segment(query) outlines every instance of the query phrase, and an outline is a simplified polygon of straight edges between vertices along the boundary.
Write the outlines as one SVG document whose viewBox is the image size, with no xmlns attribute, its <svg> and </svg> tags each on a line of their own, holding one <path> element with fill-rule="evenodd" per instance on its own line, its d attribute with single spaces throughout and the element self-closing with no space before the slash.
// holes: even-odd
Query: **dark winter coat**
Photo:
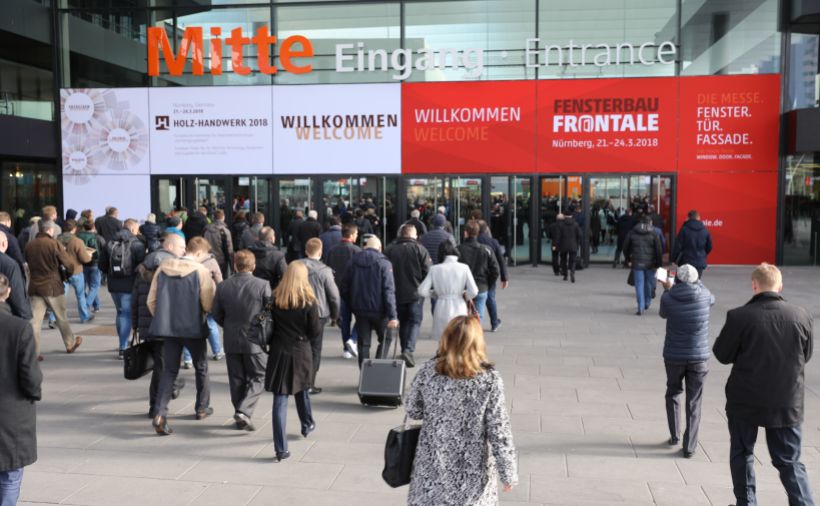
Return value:
<svg viewBox="0 0 820 506">
<path fill-rule="evenodd" d="M 508 275 L 507 268 L 503 253 L 499 242 L 489 234 L 480 234 L 478 239 L 479 243 L 484 244 L 492 250 L 498 263 L 500 271 L 500 280 L 504 282 L 508 281 Z"/>
<path fill-rule="evenodd" d="M 28 321 L 12 315 L 7 304 L 0 304 L 0 472 L 10 471 L 30 465 L 37 461 L 36 414 L 35 402 L 41 400 L 41 385 L 43 377 L 37 359 L 36 347 L 32 328 Z"/>
<path fill-rule="evenodd" d="M 161 227 L 155 223 L 147 222 L 140 226 L 139 230 L 140 234 L 144 237 L 146 242 L 148 251 L 151 252 L 161 249 L 161 238 L 163 231 Z"/>
<path fill-rule="evenodd" d="M 322 233 L 319 237 L 322 242 L 322 261 L 326 263 L 329 251 L 341 242 L 342 235 L 341 226 L 339 225 L 332 225 L 329 229 Z"/>
<path fill-rule="evenodd" d="M 365 249 L 353 257 L 342 280 L 340 292 L 342 298 L 354 314 L 368 318 L 387 318 L 391 320 L 397 319 L 395 288 L 392 264 L 382 253 L 373 249 Z"/>
<path fill-rule="evenodd" d="M 672 259 L 679 265 L 689 264 L 698 269 L 703 269 L 707 267 L 707 255 L 712 251 L 712 243 L 711 236 L 709 232 L 701 221 L 689 219 L 685 222 L 681 228 L 675 241 L 674 248 L 672 254 Z"/>
<path fill-rule="evenodd" d="M 147 252 L 147 246 L 140 237 L 134 235 L 127 229 L 121 229 L 99 254 L 99 267 L 103 273 L 108 273 L 108 289 L 110 293 L 131 293 L 136 275 L 136 267 L 145 260 Z M 110 260 L 108 251 L 109 247 L 116 241 L 130 242 L 131 253 L 133 262 L 134 272 L 131 276 L 114 276 L 110 274 Z"/>
<path fill-rule="evenodd" d="M 204 237 L 211 246 L 211 253 L 218 264 L 222 273 L 223 278 L 227 278 L 233 261 L 234 253 L 233 241 L 230 230 L 224 222 L 220 220 L 216 220 L 207 226 L 204 233 Z"/>
<path fill-rule="evenodd" d="M 211 311 L 216 288 L 211 272 L 202 264 L 188 257 L 168 259 L 162 262 L 155 273 L 148 296 L 147 305 L 153 316 L 149 331 L 152 336 L 162 337 L 204 339 L 209 333 L 206 322 L 206 314 Z"/>
<path fill-rule="evenodd" d="M 9 306 L 13 315 L 26 320 L 32 319 L 32 312 L 30 302 L 26 294 L 25 281 L 20 268 L 14 260 L 6 254 L 0 253 L 0 273 L 6 276 L 9 280 L 11 292 L 5 304 L 0 304 Z"/>
<path fill-rule="evenodd" d="M 500 268 L 495 256 L 490 248 L 478 242 L 476 238 L 467 238 L 457 247 L 460 254 L 459 261 L 469 266 L 474 279 L 480 293 L 487 292 L 490 286 L 495 284 L 500 274 Z"/>
<path fill-rule="evenodd" d="M 358 253 L 362 251 L 360 247 L 347 240 L 342 240 L 338 245 L 329 251 L 325 262 L 333 271 L 334 279 L 339 289 L 341 289 L 341 282 L 353 257 Z"/>
<path fill-rule="evenodd" d="M 582 240 L 582 232 L 580 227 L 574 219 L 566 218 L 558 222 L 558 252 L 577 252 L 580 247 Z"/>
<path fill-rule="evenodd" d="M 260 346 L 251 342 L 248 338 L 252 321 L 263 309 L 263 299 L 271 297 L 271 289 L 269 283 L 248 273 L 239 272 L 235 274 L 217 286 L 212 313 L 215 321 L 223 327 L 224 349 L 225 353 L 248 354 L 255 354 L 264 352 Z"/>
<path fill-rule="evenodd" d="M 297 233 L 298 240 L 301 245 L 303 250 L 309 239 L 314 238 L 318 238 L 321 234 L 323 230 L 321 225 L 316 219 L 309 218 L 300 224 Z"/>
<path fill-rule="evenodd" d="M 8 247 L 5 253 L 7 255 L 17 262 L 21 269 L 21 272 L 25 272 L 24 269 L 25 259 L 17 237 L 13 234 L 12 230 L 4 225 L 0 224 L 0 232 L 4 233 L 7 237 Z"/>
<path fill-rule="evenodd" d="M 208 220 L 206 216 L 199 212 L 195 212 L 189 216 L 184 225 L 182 230 L 188 240 L 194 237 L 203 237 L 207 226 L 208 226 Z"/>
<path fill-rule="evenodd" d="M 662 295 L 659 313 L 661 317 L 667 319 L 663 356 L 666 361 L 677 363 L 685 363 L 707 361 L 710 355 L 709 334 L 709 322 L 710 308 L 715 302 L 715 298 L 711 293 L 701 282 L 696 283 L 677 283 Z"/>
<path fill-rule="evenodd" d="M 105 215 L 95 220 L 95 228 L 100 235 L 107 241 L 113 240 L 116 234 L 123 229 L 123 222 L 112 216 Z"/>
<path fill-rule="evenodd" d="M 61 244 L 47 234 L 39 232 L 35 239 L 27 244 L 25 252 L 30 272 L 30 280 L 28 290 L 29 296 L 54 297 L 64 294 L 64 285 L 61 278 L 59 264 L 72 271 L 74 267 L 74 262 Z"/>
<path fill-rule="evenodd" d="M 623 250 L 623 245 L 629 232 L 634 228 L 637 223 L 636 218 L 632 215 L 624 214 L 618 218 L 617 225 L 617 244 L 620 249 Z"/>
<path fill-rule="evenodd" d="M 243 247 L 242 238 L 245 230 L 247 230 L 249 226 L 247 220 L 243 220 L 239 221 L 235 221 L 231 226 L 233 245 L 234 251 L 238 251 L 244 248 Z"/>
<path fill-rule="evenodd" d="M 241 237 L 239 241 L 239 250 L 248 249 L 259 240 L 259 234 L 263 226 L 263 225 L 258 223 L 251 226 L 245 227 L 242 233 Z"/>
<path fill-rule="evenodd" d="M 292 395 L 312 387 L 313 371 L 312 351 L 310 340 L 319 333 L 320 329 L 317 305 L 312 304 L 304 308 L 287 310 L 279 309 L 274 302 L 273 319 L 275 321 L 273 338 L 271 342 L 265 377 L 265 389 L 275 394 Z"/>
<path fill-rule="evenodd" d="M 304 218 L 293 218 L 288 225 L 287 234 L 289 239 L 287 248 L 288 252 L 293 254 L 298 251 L 299 252 L 303 250 L 303 244 L 299 240 L 299 229 L 304 222 Z"/>
<path fill-rule="evenodd" d="M 271 289 L 275 289 L 287 269 L 287 264 L 284 253 L 271 243 L 258 240 L 248 248 L 254 255 L 256 259 L 256 268 L 253 272 L 253 275 L 261 279 L 268 281 Z"/>
<path fill-rule="evenodd" d="M 623 246 L 623 251 L 627 262 L 632 262 L 632 269 L 656 269 L 662 265 L 662 249 L 660 240 L 654 231 L 651 225 L 642 225 L 636 227 L 628 234 Z"/>
<path fill-rule="evenodd" d="M 174 255 L 164 250 L 158 250 L 147 255 L 143 263 L 138 266 L 134 284 L 132 289 L 131 308 L 131 316 L 132 328 L 137 330 L 140 339 L 149 340 L 160 339 L 151 335 L 150 330 L 153 316 L 149 310 L 147 303 L 150 286 L 157 268 L 162 261 L 168 258 L 174 258 Z"/>
<path fill-rule="evenodd" d="M 421 220 L 417 218 L 411 218 L 404 224 L 409 224 L 413 225 L 416 229 L 417 237 L 420 238 L 427 233 L 427 228 L 425 224 Z"/>
<path fill-rule="evenodd" d="M 430 229 L 427 233 L 420 237 L 419 241 L 427 250 L 434 264 L 439 263 L 438 258 L 438 253 L 440 245 L 445 242 L 448 241 L 455 245 L 455 239 L 453 235 L 445 230 L 444 227 L 436 227 Z"/>
<path fill-rule="evenodd" d="M 403 304 L 415 302 L 420 298 L 418 292 L 418 287 L 427 275 L 432 264 L 432 260 L 427 250 L 414 239 L 401 237 L 387 249 L 385 254 L 392 264 L 396 293 L 396 304 Z"/>
<path fill-rule="evenodd" d="M 547 228 L 547 237 L 551 242 L 551 246 L 556 252 L 558 249 L 560 238 L 560 224 L 562 220 L 556 220 L 550 224 Z"/>
<path fill-rule="evenodd" d="M 754 296 L 747 304 L 728 312 L 726 322 L 714 344 L 713 351 L 716 358 L 723 364 L 734 364 L 726 386 L 726 415 L 737 417 L 748 423 L 765 427 L 789 427 L 801 425 L 804 417 L 804 369 L 812 354 L 813 346 L 813 317 L 806 309 L 787 303 L 779 293 L 764 292 Z"/>
</svg>

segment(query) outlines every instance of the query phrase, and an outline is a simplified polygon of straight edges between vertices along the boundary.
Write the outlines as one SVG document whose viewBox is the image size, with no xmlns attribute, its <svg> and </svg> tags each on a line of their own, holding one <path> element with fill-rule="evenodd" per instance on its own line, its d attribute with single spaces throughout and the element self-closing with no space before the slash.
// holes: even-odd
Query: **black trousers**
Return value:
<svg viewBox="0 0 820 506">
<path fill-rule="evenodd" d="M 577 252 L 574 251 L 570 252 L 560 252 L 560 263 L 561 273 L 566 279 L 568 271 L 574 275 L 575 271 Z"/>
<path fill-rule="evenodd" d="M 557 249 L 551 249 L 551 262 L 553 271 L 556 276 L 560 273 L 560 255 Z"/>
<path fill-rule="evenodd" d="M 194 366 L 197 392 L 195 407 L 195 412 L 202 412 L 210 406 L 210 393 L 208 373 L 207 350 L 207 340 L 203 338 L 165 338 L 163 349 L 164 369 L 158 393 L 158 405 L 156 414 L 166 417 L 168 413 L 168 407 L 174 384 L 178 376 L 183 347 L 187 348 L 191 354 Z"/>
<path fill-rule="evenodd" d="M 679 363 L 665 362 L 667 378 L 667 387 L 665 396 L 667 417 L 670 436 L 676 439 L 680 439 L 680 396 L 683 392 L 685 381 L 686 399 L 685 411 L 686 415 L 686 427 L 683 437 L 683 449 L 688 452 L 694 453 L 697 447 L 703 389 L 705 378 L 708 373 L 708 363 L 704 361 L 691 363 Z"/>
<path fill-rule="evenodd" d="M 364 359 L 370 358 L 369 354 L 372 338 L 372 331 L 376 332 L 379 344 L 377 350 L 377 354 L 376 358 L 381 358 L 380 354 L 384 344 L 386 332 L 387 318 L 369 318 L 364 316 L 356 315 L 356 321 L 355 326 L 358 336 L 358 361 L 360 369 Z M 385 344 L 389 348 L 390 344 L 389 342 Z"/>
<path fill-rule="evenodd" d="M 804 465 L 800 462 L 802 433 L 800 425 L 792 427 L 765 428 L 768 448 L 772 463 L 779 472 L 779 476 L 787 494 L 790 506 L 814 506 L 808 478 Z M 754 447 L 758 433 L 758 426 L 729 415 L 728 420 L 730 436 L 730 467 L 737 506 L 757 506 L 754 465 Z"/>
<path fill-rule="evenodd" d="M 155 415 L 158 408 L 158 394 L 162 376 L 164 369 L 164 359 L 163 350 L 164 340 L 153 340 L 147 342 L 150 344 L 154 365 L 149 387 L 149 413 Z M 179 377 L 173 383 L 172 391 L 181 389 L 184 383 Z"/>
<path fill-rule="evenodd" d="M 264 391 L 264 382 L 267 357 L 266 353 L 246 354 L 227 353 L 226 361 L 231 399 L 235 412 L 244 414 L 250 418 L 253 414 L 259 398 Z"/>
<path fill-rule="evenodd" d="M 310 340 L 312 354 L 313 370 L 313 379 L 312 383 L 314 387 L 316 376 L 320 366 L 323 337 L 325 328 L 330 318 L 319 318 L 319 333 Z"/>
</svg>

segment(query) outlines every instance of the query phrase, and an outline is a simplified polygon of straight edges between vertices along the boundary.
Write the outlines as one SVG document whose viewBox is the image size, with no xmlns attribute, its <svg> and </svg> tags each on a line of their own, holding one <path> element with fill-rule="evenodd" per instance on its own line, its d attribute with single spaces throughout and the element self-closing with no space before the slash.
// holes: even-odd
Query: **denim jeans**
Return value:
<svg viewBox="0 0 820 506">
<path fill-rule="evenodd" d="M 68 281 L 64 283 L 66 299 L 68 298 L 70 287 L 74 289 L 75 294 L 77 301 L 79 316 L 82 323 L 86 322 L 90 318 L 90 314 L 88 306 L 86 302 L 84 274 L 80 273 L 71 276 Z"/>
<path fill-rule="evenodd" d="M 126 293 L 112 292 L 111 295 L 116 308 L 116 327 L 119 338 L 119 349 L 123 350 L 128 347 L 129 338 L 132 327 L 131 306 L 132 294 L 129 292 Z"/>
<path fill-rule="evenodd" d="M 397 311 L 399 323 L 399 334 L 400 344 L 402 352 L 406 351 L 412 353 L 415 351 L 415 345 L 418 337 L 423 316 L 423 298 L 410 303 L 397 304 Z"/>
<path fill-rule="evenodd" d="M 340 329 L 344 348 L 346 341 L 351 339 L 355 344 L 358 340 L 358 335 L 355 327 L 352 327 L 353 315 L 348 305 L 343 298 L 340 302 Z"/>
<path fill-rule="evenodd" d="M 638 308 L 638 312 L 642 312 L 649 308 L 652 298 L 651 300 L 652 286 L 656 283 L 655 276 L 655 269 L 647 269 L 633 268 L 633 274 Z"/>
<path fill-rule="evenodd" d="M 280 454 L 288 450 L 286 430 L 288 395 L 274 394 L 272 417 L 273 438 L 276 455 Z M 298 414 L 302 429 L 308 427 L 314 423 L 309 395 L 306 389 L 294 395 Z"/>
<path fill-rule="evenodd" d="M 791 506 L 814 506 L 808 478 L 804 465 L 800 462 L 802 433 L 799 425 L 794 427 L 765 428 L 768 448 L 772 463 L 779 472 L 780 479 L 785 489 Z M 757 506 L 754 464 L 754 447 L 758 433 L 758 426 L 729 415 L 728 421 L 730 436 L 730 467 L 737 506 Z"/>
<path fill-rule="evenodd" d="M 94 309 L 100 310 L 101 304 L 99 296 L 99 289 L 101 285 L 102 273 L 97 265 L 87 265 L 83 267 L 83 273 L 85 281 L 86 293 L 86 299 L 87 305 Z"/>
<path fill-rule="evenodd" d="M 210 344 L 213 355 L 217 355 L 222 352 L 222 345 L 220 339 L 219 329 L 218 325 L 210 314 L 207 317 L 207 324 L 209 329 L 209 333 L 207 337 L 209 345 Z M 184 347 L 183 352 L 183 361 L 189 362 L 192 360 L 191 355 L 188 349 Z"/>
<path fill-rule="evenodd" d="M 483 317 L 484 311 L 487 301 L 488 292 L 480 292 L 473 300 L 477 311 L 480 317 L 482 324 L 483 322 Z"/>
<path fill-rule="evenodd" d="M 0 506 L 15 506 L 18 500 L 23 476 L 23 468 L 20 468 L 12 470 L 0 472 Z"/>
<path fill-rule="evenodd" d="M 491 326 L 494 330 L 500 322 L 498 315 L 496 299 L 496 294 L 497 284 L 493 284 L 493 285 L 489 287 L 487 294 L 486 306 L 490 320 Z"/>
</svg>

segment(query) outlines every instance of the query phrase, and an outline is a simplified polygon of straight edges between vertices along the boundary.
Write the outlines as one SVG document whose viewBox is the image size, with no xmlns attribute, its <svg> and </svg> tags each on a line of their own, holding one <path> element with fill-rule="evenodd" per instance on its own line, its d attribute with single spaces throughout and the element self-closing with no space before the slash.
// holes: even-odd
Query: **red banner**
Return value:
<svg viewBox="0 0 820 506">
<path fill-rule="evenodd" d="M 675 170 L 677 121 L 676 116 L 677 78 L 632 78 L 627 79 L 550 80 L 538 82 L 537 112 L 538 128 L 538 170 L 545 172 L 567 171 L 612 172 L 637 172 L 652 171 L 671 172 Z"/>
<path fill-rule="evenodd" d="M 780 103 L 779 74 L 747 75 L 690 77 L 680 79 L 680 151 L 678 167 L 682 170 L 775 170 L 778 164 L 779 116 Z"/>
<path fill-rule="evenodd" d="M 527 173 L 535 170 L 535 83 L 531 81 L 449 83 L 418 83 L 402 85 L 402 173 Z"/>
<path fill-rule="evenodd" d="M 678 177 L 678 194 L 677 221 L 679 226 L 684 223 L 690 210 L 695 209 L 699 211 L 702 220 L 707 226 L 713 239 L 713 250 L 708 259 L 709 264 L 757 264 L 764 261 L 773 263 L 775 258 L 777 193 L 777 171 L 770 172 L 724 173 L 718 172 L 680 173 Z"/>
</svg>

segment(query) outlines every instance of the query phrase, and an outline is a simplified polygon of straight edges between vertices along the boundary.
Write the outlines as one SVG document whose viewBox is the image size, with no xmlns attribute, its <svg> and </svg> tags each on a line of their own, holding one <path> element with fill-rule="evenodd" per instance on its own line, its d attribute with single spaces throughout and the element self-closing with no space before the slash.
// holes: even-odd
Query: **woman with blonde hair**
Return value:
<svg viewBox="0 0 820 506">
<path fill-rule="evenodd" d="M 289 265 L 283 277 L 273 292 L 272 318 L 274 322 L 274 331 L 270 346 L 270 351 L 266 369 L 265 382 L 265 389 L 274 394 L 273 409 L 273 436 L 277 462 L 290 457 L 287 447 L 286 426 L 288 395 L 294 395 L 301 426 L 301 432 L 304 438 L 315 429 L 308 391 L 311 386 L 313 370 L 310 338 L 319 333 L 319 323 L 317 301 L 308 279 L 308 270 L 302 262 L 294 262 Z"/>
<path fill-rule="evenodd" d="M 480 321 L 477 316 L 457 316 L 451 320 L 442 334 L 437 355 L 422 366 L 414 379 L 406 404 L 408 418 L 423 420 L 413 468 L 407 505 L 460 505 L 481 506 L 498 504 L 497 482 L 499 478 L 508 492 L 518 481 L 516 457 L 509 416 L 506 410 L 502 378 L 487 360 L 485 343 Z"/>
</svg>

